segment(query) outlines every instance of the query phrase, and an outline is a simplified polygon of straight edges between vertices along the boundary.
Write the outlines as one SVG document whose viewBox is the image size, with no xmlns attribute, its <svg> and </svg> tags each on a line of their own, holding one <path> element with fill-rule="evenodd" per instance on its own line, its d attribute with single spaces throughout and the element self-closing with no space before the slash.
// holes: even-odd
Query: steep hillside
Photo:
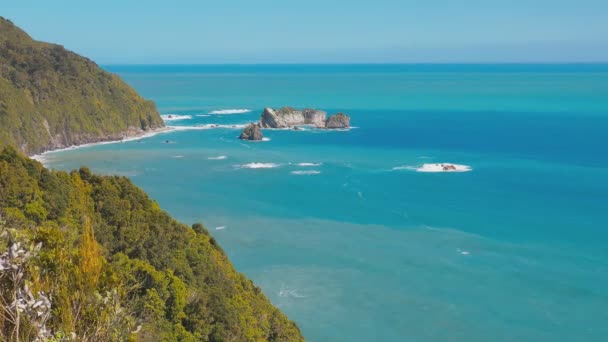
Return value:
<svg viewBox="0 0 608 342">
<path fill-rule="evenodd" d="M 28 154 L 36 153 L 51 149 L 104 140 L 116 140 L 128 135 L 132 135 L 163 126 L 163 122 L 158 113 L 153 102 L 145 100 L 117 76 L 104 71 L 90 60 L 65 49 L 58 45 L 35 41 L 10 21 L 0 17 L 0 145 L 13 144 Z"/>
<path fill-rule="evenodd" d="M 269 302 L 260 289 L 243 275 L 236 272 L 225 254 L 201 223 L 190 227 L 176 222 L 142 191 L 125 178 L 93 175 L 86 167 L 70 173 L 47 170 L 39 163 L 24 156 L 13 147 L 6 147 L 0 154 L 0 300 L 0 340 L 32 340 L 36 337 L 86 341 L 303 341 L 296 325 Z"/>
</svg>

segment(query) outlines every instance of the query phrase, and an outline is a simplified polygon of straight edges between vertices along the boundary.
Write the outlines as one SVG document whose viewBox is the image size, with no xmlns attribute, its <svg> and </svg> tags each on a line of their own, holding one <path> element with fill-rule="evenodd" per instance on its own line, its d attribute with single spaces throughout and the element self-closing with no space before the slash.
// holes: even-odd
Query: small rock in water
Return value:
<svg viewBox="0 0 608 342">
<path fill-rule="evenodd" d="M 263 139 L 263 136 L 261 130 L 260 125 L 255 123 L 249 123 L 251 124 L 247 125 L 240 135 L 238 139 L 259 141 Z"/>
<path fill-rule="evenodd" d="M 343 113 L 337 113 L 337 114 L 330 116 L 327 120 L 325 126 L 326 128 L 331 129 L 349 128 L 350 126 L 350 117 L 347 115 Z"/>
</svg>

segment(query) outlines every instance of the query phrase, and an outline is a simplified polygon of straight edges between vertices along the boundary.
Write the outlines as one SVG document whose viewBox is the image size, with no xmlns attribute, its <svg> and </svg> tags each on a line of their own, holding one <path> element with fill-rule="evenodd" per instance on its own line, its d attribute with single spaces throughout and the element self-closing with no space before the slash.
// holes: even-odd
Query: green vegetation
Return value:
<svg viewBox="0 0 608 342">
<path fill-rule="evenodd" d="M 35 41 L 9 21 L 0 17 L 0 146 L 7 145 L 0 151 L 0 341 L 303 341 L 298 327 L 269 302 L 260 289 L 243 275 L 235 271 L 227 257 L 202 224 L 187 226 L 175 221 L 125 177 L 98 177 L 85 168 L 70 173 L 50 171 L 24 155 L 69 145 L 112 139 L 163 126 L 163 122 L 152 102 L 146 101 L 116 76 L 103 71 L 94 63 L 59 46 Z"/>
<path fill-rule="evenodd" d="M 0 145 L 12 144 L 29 154 L 37 153 L 50 149 L 103 140 L 115 140 L 127 135 L 163 126 L 163 122 L 158 113 L 153 102 L 144 100 L 130 87 L 117 76 L 104 71 L 93 62 L 58 45 L 35 41 L 10 21 L 0 17 Z"/>
<path fill-rule="evenodd" d="M 15 340 L 28 341 L 38 337 L 42 340 L 118 341 L 299 341 L 303 339 L 296 325 L 270 303 L 258 287 L 234 269 L 224 253 L 201 223 L 190 227 L 176 222 L 142 191 L 124 177 L 96 176 L 85 167 L 70 173 L 47 170 L 39 163 L 24 156 L 14 147 L 5 147 L 0 154 L 0 300 L 0 340 Z"/>
</svg>

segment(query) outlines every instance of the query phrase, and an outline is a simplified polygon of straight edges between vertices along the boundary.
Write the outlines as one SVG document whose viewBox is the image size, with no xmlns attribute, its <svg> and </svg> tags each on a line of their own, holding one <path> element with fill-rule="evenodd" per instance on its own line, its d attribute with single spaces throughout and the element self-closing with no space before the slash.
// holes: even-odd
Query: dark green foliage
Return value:
<svg viewBox="0 0 608 342">
<path fill-rule="evenodd" d="M 13 144 L 25 152 L 31 154 L 54 148 L 110 139 L 120 139 L 125 135 L 163 126 L 163 123 L 153 103 L 142 98 L 117 76 L 104 71 L 91 61 L 57 45 L 35 41 L 8 20 L 0 17 L 0 145 Z"/>
<path fill-rule="evenodd" d="M 85 168 L 70 173 L 49 171 L 37 162 L 24 157 L 11 146 L 0 152 L 0 222 L 33 243 L 42 242 L 42 249 L 29 274 L 30 288 L 41 289 L 51 294 L 54 310 L 49 325 L 54 332 L 66 333 L 74 331 L 79 337 L 119 340 L 127 336 L 135 340 L 198 341 L 300 341 L 302 337 L 297 327 L 269 302 L 259 288 L 243 275 L 235 271 L 227 257 L 201 223 L 188 227 L 174 220 L 143 192 L 124 177 L 97 176 Z M 139 326 L 138 334 L 131 334 Z"/>
<path fill-rule="evenodd" d="M 209 235 L 209 233 L 202 223 L 196 223 L 192 225 L 192 229 L 198 234 Z"/>
</svg>

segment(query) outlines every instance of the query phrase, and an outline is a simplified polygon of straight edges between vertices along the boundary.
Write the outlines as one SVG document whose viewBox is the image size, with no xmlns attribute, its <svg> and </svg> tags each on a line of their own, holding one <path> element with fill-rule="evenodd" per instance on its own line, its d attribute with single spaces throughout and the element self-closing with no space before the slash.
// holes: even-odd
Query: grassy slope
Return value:
<svg viewBox="0 0 608 342">
<path fill-rule="evenodd" d="M 100 140 L 119 139 L 128 132 L 132 133 L 164 126 L 153 102 L 142 98 L 117 76 L 104 71 L 93 62 L 58 45 L 35 41 L 24 32 L 9 21 L 0 17 L 0 144 L 14 144 L 27 153 L 37 153 L 45 150 Z"/>
</svg>

